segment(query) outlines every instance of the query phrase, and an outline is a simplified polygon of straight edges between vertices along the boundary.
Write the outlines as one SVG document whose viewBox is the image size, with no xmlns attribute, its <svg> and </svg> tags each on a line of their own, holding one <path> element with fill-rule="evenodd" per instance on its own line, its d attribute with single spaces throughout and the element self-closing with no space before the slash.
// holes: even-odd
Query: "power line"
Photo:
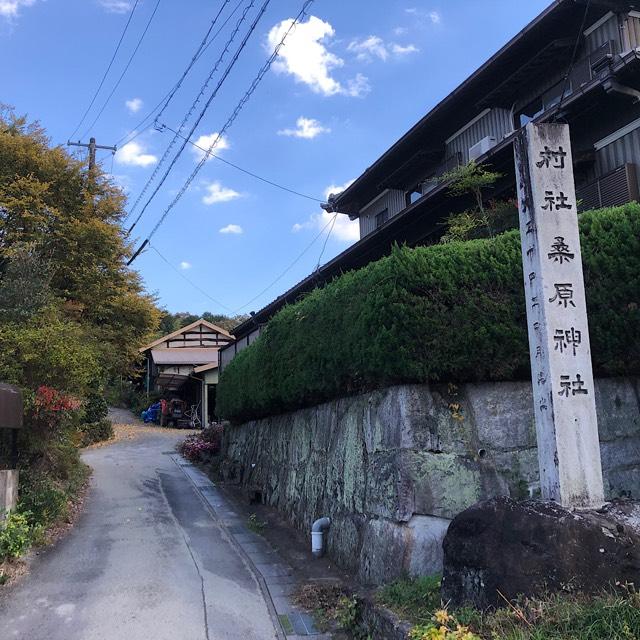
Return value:
<svg viewBox="0 0 640 640">
<path fill-rule="evenodd" d="M 566 73 L 564 77 L 562 90 L 555 117 L 557 119 L 560 115 L 561 109 L 565 96 L 568 85 L 569 79 L 575 65 L 578 50 L 586 24 L 587 17 L 591 2 L 591 0 L 587 0 L 581 25 L 576 38 L 571 60 Z"/>
<path fill-rule="evenodd" d="M 132 132 L 126 134 L 119 139 L 116 144 L 120 145 L 125 139 L 127 144 L 135 139 L 150 127 L 152 126 L 153 122 L 151 122 L 142 129 L 140 129 L 149 119 L 153 117 L 166 100 L 173 94 L 174 96 L 179 84 L 177 82 L 163 97 L 152 110 L 147 113 L 138 124 L 134 127 Z M 200 59 L 205 52 L 236 13 L 242 4 L 244 0 L 238 0 L 235 7 L 222 24 L 218 30 L 196 57 L 196 61 Z"/>
<path fill-rule="evenodd" d="M 298 196 L 321 204 L 325 204 L 325 201 L 292 189 L 270 180 L 241 167 L 217 155 L 183 136 L 167 125 L 162 126 L 188 142 L 194 147 L 200 150 L 206 154 L 206 157 L 212 157 L 254 178 L 272 186 Z"/>
<path fill-rule="evenodd" d="M 136 46 L 134 49 L 121 74 L 97 115 L 91 124 L 82 136 L 85 137 L 95 125 L 101 116 L 124 77 L 130 66 L 148 31 L 159 7 L 161 0 L 157 0 L 156 4 L 143 32 L 140 37 Z"/>
<path fill-rule="evenodd" d="M 307 8 L 312 4 L 314 0 L 306 0 L 301 10 L 286 31 L 271 55 L 255 77 L 249 88 L 241 99 L 225 124 L 221 129 L 207 151 L 209 154 L 215 147 L 221 138 L 233 123 L 246 103 L 251 97 L 277 57 L 287 37 L 293 30 L 299 21 L 303 19 L 307 12 Z M 156 224 L 139 249 L 128 262 L 128 266 L 134 261 L 139 253 L 157 231 L 169 213 L 182 197 L 206 162 L 206 154 L 197 165 L 181 189 L 165 210 Z M 189 139 L 202 118 L 209 104 L 207 104 L 199 119 L 195 124 L 187 138 Z M 266 0 L 261 13 L 257 16 L 258 20 L 270 1 Z M 187 145 L 186 139 L 182 146 L 182 150 Z M 250 34 L 243 41 L 243 48 Z M 209 99 L 210 103 L 214 96 Z M 254 25 L 258 24 L 255 20 Z"/>
<path fill-rule="evenodd" d="M 255 0 L 250 0 L 236 24 L 220 55 L 200 89 L 198 94 L 183 118 L 177 131 L 181 131 L 186 125 L 206 91 L 208 86 L 224 59 L 237 35 L 249 12 L 255 4 Z M 178 138 L 178 133 L 172 139 L 166 149 L 130 210 L 129 214 L 132 214 L 169 156 Z M 186 142 L 176 153 L 169 166 L 141 210 L 128 230 L 129 234 L 139 221 L 149 205 L 164 183 L 170 172 L 185 148 Z M 213 98 L 226 78 L 224 74 L 205 106 L 205 112 Z M 204 115 L 204 110 L 195 125 L 190 129 L 189 138 L 193 133 L 197 125 Z M 227 71 L 227 76 L 237 57 L 237 53 Z M 242 50 L 242 46 L 238 51 Z"/>
<path fill-rule="evenodd" d="M 208 293 L 189 278 L 163 255 L 154 245 L 149 244 L 148 246 L 173 270 L 181 277 L 203 295 L 215 304 L 225 309 L 230 312 L 232 312 L 231 308 L 228 307 L 208 294 Z"/>
<path fill-rule="evenodd" d="M 327 244 L 335 226 L 336 221 L 339 214 L 336 212 L 333 217 L 331 221 L 331 226 L 328 233 L 326 237 L 321 251 L 316 265 L 315 271 L 318 271 L 319 269 L 322 258 L 326 249 Z"/>
<path fill-rule="evenodd" d="M 72 138 L 77 132 L 84 122 L 103 86 L 109 72 L 114 62 L 118 52 L 126 34 L 139 0 L 136 0 L 132 8 L 127 21 L 121 35 L 111 59 L 93 96 L 89 104 L 80 121 L 69 138 Z"/>
<path fill-rule="evenodd" d="M 224 0 L 218 12 L 211 23 L 207 32 L 191 61 L 174 87 L 169 94 L 164 104 L 156 116 L 156 120 L 160 118 L 170 103 L 175 94 L 181 86 L 189 72 L 196 62 L 200 53 L 205 48 L 208 39 L 220 16 L 230 0 Z"/>
<path fill-rule="evenodd" d="M 306 254 L 332 223 L 335 223 L 335 215 L 334 218 L 328 222 L 303 250 L 285 269 L 281 274 L 259 293 L 246 303 L 233 311 L 233 315 L 237 315 L 239 311 L 246 308 L 258 299 L 282 279 L 302 258 Z"/>
</svg>

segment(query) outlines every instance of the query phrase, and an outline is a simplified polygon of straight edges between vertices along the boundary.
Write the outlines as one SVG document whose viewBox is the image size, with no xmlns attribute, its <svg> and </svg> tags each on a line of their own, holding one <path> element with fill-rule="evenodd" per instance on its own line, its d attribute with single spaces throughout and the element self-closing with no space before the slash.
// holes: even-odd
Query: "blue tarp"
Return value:
<svg viewBox="0 0 640 640">
<path fill-rule="evenodd" d="M 161 403 L 159 402 L 152 405 L 146 410 L 141 413 L 141 418 L 146 424 L 151 422 L 155 423 L 159 423 L 159 420 L 161 408 Z"/>
</svg>

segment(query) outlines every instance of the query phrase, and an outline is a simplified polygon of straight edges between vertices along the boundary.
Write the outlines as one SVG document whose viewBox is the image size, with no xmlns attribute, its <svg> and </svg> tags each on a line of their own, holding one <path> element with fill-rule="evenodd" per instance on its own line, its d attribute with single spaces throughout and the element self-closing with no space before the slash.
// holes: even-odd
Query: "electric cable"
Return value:
<svg viewBox="0 0 640 640">
<path fill-rule="evenodd" d="M 279 275 L 266 287 L 259 293 L 246 303 L 233 311 L 233 315 L 237 315 L 241 310 L 246 308 L 258 299 L 282 279 L 302 258 L 306 254 L 332 223 L 335 222 L 335 216 L 334 219 L 328 221 L 320 231 L 296 258 L 285 268 L 283 272 Z"/>
<path fill-rule="evenodd" d="M 114 62 L 118 52 L 126 34 L 132 19 L 133 15 L 140 0 L 136 0 L 130 12 L 126 23 L 112 57 L 92 98 L 80 121 L 72 133 L 69 137 L 70 140 L 81 127 L 99 94 L 99 93 L 103 86 L 109 72 Z"/>
<path fill-rule="evenodd" d="M 204 49 L 207 44 L 208 39 L 220 16 L 226 7 L 230 0 L 224 0 L 218 12 L 212 21 L 207 31 L 196 52 L 193 56 L 189 64 L 176 84 L 167 97 L 167 98 L 155 119 L 157 120 L 161 117 L 173 98 L 175 94 L 181 86 L 189 72 L 195 64 L 201 51 Z"/>
<path fill-rule="evenodd" d="M 178 268 L 172 263 L 153 245 L 149 244 L 148 246 L 168 265 L 181 277 L 193 287 L 212 302 L 230 312 L 232 312 L 231 308 L 228 307 L 208 294 L 208 293 L 189 278 Z"/>
<path fill-rule="evenodd" d="M 96 124 L 122 81 L 143 41 L 151 25 L 159 7 L 161 0 L 157 0 L 156 4 L 143 32 L 140 37 L 134 49 L 121 74 L 91 125 L 87 129 L 82 136 L 83 138 L 87 136 L 90 131 Z"/>
<path fill-rule="evenodd" d="M 254 178 L 272 186 L 287 192 L 301 197 L 321 204 L 325 204 L 324 200 L 305 194 L 285 186 L 263 177 L 225 159 L 220 156 L 208 151 L 203 147 L 185 137 L 181 134 L 178 134 L 175 130 L 168 126 L 164 125 L 166 129 L 176 134 L 181 138 L 188 141 L 193 147 L 198 149 L 205 153 L 207 157 L 212 157 Z"/>
<path fill-rule="evenodd" d="M 226 131 L 230 128 L 242 109 L 251 97 L 277 57 L 288 36 L 307 13 L 308 8 L 315 0 L 306 0 L 301 10 L 285 32 L 271 55 L 264 64 L 224 125 L 219 132 L 207 151 L 208 154 L 213 150 Z M 129 260 L 128 265 L 133 262 L 162 224 L 169 213 L 181 198 L 189 187 L 206 162 L 207 154 L 200 161 L 183 186 L 165 210 L 141 246 Z M 206 111 L 216 92 L 214 92 L 187 138 L 190 138 Z M 259 15 L 254 22 L 255 26 L 270 1 L 266 0 Z M 249 33 L 243 42 L 241 49 L 245 46 L 251 33 Z M 186 139 L 182 146 L 182 150 L 187 145 Z"/>
<path fill-rule="evenodd" d="M 255 0 L 250 0 L 236 24 L 220 55 L 214 65 L 195 99 L 181 121 L 178 131 L 182 131 L 192 116 L 197 106 L 205 94 L 209 84 L 226 56 L 249 12 L 255 4 Z M 178 139 L 177 133 L 172 139 L 163 154 L 130 210 L 128 215 L 132 214 L 169 156 Z M 168 176 L 171 170 L 184 150 L 186 143 L 176 153 L 169 167 L 133 222 L 128 231 L 130 233 L 137 224 Z M 211 95 L 215 95 L 226 77 L 225 75 Z M 190 130 L 190 135 L 194 133 L 195 127 Z"/>
<path fill-rule="evenodd" d="M 591 2 L 591 0 L 587 0 L 586 3 L 581 25 L 576 38 L 571 60 L 564 78 L 562 90 L 556 113 L 553 120 L 557 120 L 560 115 L 561 109 L 565 96 L 569 79 L 575 65 L 577 54 L 585 27 Z"/>
<path fill-rule="evenodd" d="M 147 113 L 131 131 L 120 138 L 116 143 L 118 147 L 124 140 L 126 145 L 135 139 L 154 124 L 151 122 L 142 129 L 140 129 L 149 119 L 153 117 L 163 104 L 177 91 L 178 83 L 176 83 L 163 97 L 152 110 Z M 238 0 L 234 8 L 224 21 L 218 30 L 196 57 L 196 62 L 201 58 L 208 48 L 214 41 L 230 20 L 238 11 L 244 0 Z"/>
<path fill-rule="evenodd" d="M 315 271 L 318 272 L 322 258 L 326 249 L 326 247 L 332 233 L 339 214 L 336 212 L 333 217 L 329 231 L 326 237 L 321 251 L 316 265 Z"/>
</svg>

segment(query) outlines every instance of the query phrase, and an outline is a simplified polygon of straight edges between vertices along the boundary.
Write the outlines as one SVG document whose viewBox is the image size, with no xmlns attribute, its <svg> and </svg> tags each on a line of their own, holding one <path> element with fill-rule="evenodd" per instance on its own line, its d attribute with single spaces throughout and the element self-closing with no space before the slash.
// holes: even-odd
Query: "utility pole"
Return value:
<svg viewBox="0 0 640 640">
<path fill-rule="evenodd" d="M 98 149 L 111 150 L 114 154 L 117 150 L 117 146 L 105 146 L 97 145 L 95 138 L 92 137 L 87 145 L 87 143 L 74 142 L 68 141 L 67 146 L 75 146 L 88 148 L 89 152 L 89 173 L 95 168 L 96 160 L 96 150 Z"/>
</svg>

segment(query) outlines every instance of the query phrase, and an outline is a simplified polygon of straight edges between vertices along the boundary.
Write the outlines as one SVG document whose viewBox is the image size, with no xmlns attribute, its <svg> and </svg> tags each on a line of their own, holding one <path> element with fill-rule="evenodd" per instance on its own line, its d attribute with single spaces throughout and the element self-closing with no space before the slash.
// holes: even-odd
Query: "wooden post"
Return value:
<svg viewBox="0 0 640 640">
<path fill-rule="evenodd" d="M 569 125 L 552 123 L 530 124 L 516 138 L 515 154 L 531 366 L 542 498 L 570 507 L 600 506 L 604 501 L 604 494 L 583 275 L 579 237 Z"/>
</svg>

